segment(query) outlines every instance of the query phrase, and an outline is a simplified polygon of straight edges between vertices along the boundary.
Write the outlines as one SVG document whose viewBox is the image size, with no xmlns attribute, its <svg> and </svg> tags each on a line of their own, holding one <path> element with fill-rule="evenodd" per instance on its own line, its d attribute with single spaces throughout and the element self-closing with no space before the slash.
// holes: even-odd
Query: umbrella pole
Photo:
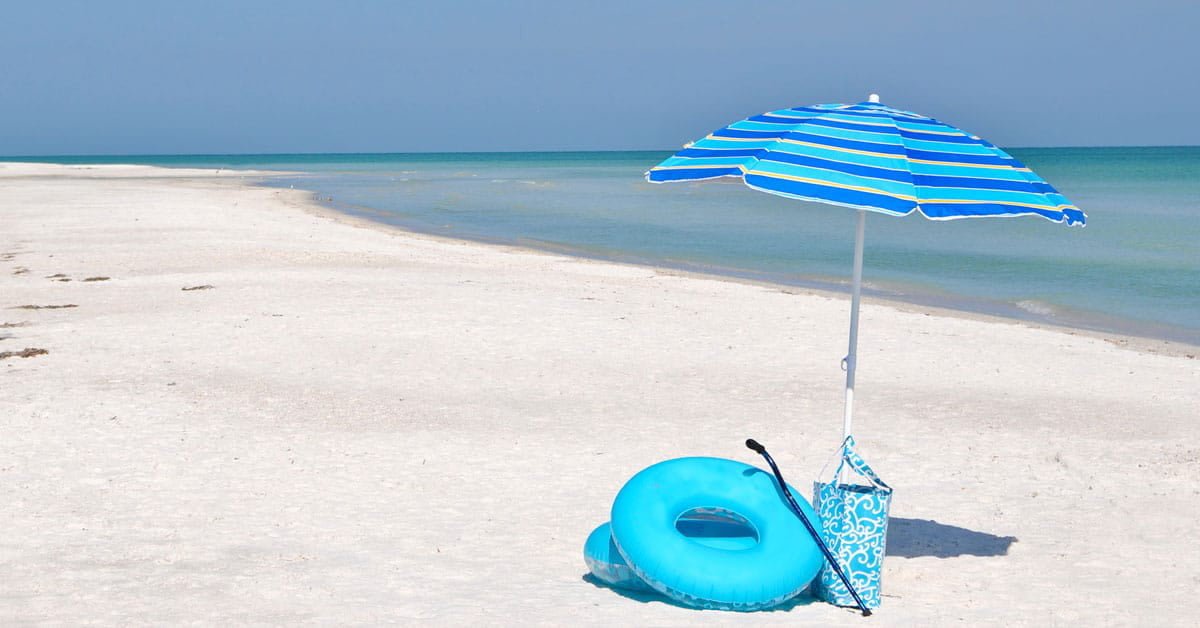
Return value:
<svg viewBox="0 0 1200 628">
<path fill-rule="evenodd" d="M 853 408 L 853 398 L 855 379 L 857 344 L 862 271 L 865 230 L 866 210 L 859 209 L 858 214 L 854 260 L 848 353 L 844 361 L 846 377 L 843 436 L 843 441 L 851 435 L 851 428 Z"/>
</svg>

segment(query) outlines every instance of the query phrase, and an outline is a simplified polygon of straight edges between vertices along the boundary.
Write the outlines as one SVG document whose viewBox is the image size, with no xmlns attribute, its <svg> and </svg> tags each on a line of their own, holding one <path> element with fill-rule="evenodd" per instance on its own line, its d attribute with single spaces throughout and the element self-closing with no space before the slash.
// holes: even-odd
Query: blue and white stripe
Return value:
<svg viewBox="0 0 1200 628">
<path fill-rule="evenodd" d="M 966 217 L 1035 215 L 1072 225 L 1085 223 L 1086 215 L 1026 166 L 987 141 L 933 119 L 871 102 L 852 105 L 832 104 L 781 110 L 754 116 L 722 128 L 693 143 L 645 174 L 650 182 L 689 181 L 731 176 L 741 177 L 748 186 L 773 194 L 904 216 L 918 210 L 929 219 L 942 220 Z"/>
</svg>

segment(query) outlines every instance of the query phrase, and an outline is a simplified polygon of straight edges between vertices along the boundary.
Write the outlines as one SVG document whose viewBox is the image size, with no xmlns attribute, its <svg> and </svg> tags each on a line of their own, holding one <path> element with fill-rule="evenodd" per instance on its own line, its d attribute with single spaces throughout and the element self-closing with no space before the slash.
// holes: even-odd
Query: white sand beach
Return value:
<svg viewBox="0 0 1200 628">
<path fill-rule="evenodd" d="M 862 312 L 855 430 L 863 452 L 895 490 L 882 606 L 872 618 L 810 600 L 765 613 L 700 612 L 598 586 L 586 580 L 581 548 L 627 478 L 652 463 L 677 456 L 708 455 L 761 463 L 742 443 L 749 436 L 766 443 L 793 485 L 806 488 L 839 442 L 848 298 L 420 235 L 340 217 L 316 205 L 306 192 L 253 186 L 252 172 L 3 164 L 0 168 L 0 352 L 18 353 L 0 362 L 0 625 L 350 624 L 506 625 L 1129 626 L 1195 625 L 1190 596 L 1200 584 L 1200 362 L 1193 347 L 938 312 L 866 299 Z"/>
</svg>

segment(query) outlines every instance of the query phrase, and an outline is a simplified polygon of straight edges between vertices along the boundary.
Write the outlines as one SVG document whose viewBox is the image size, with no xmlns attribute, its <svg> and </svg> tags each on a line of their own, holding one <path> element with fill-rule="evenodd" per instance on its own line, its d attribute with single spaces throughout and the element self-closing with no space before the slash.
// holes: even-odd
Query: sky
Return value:
<svg viewBox="0 0 1200 628">
<path fill-rule="evenodd" d="M 1136 3 L 1063 0 L 852 2 L 773 1 L 485 1 L 392 2 L 360 0 L 72 2 L 41 0 L 5 3 L 0 18 L 0 155 L 263 153 L 674 149 L 723 125 L 765 111 L 806 104 L 862 101 L 877 91 L 885 104 L 941 119 L 1005 146 L 1200 145 L 1199 2 L 1142 0 Z"/>
</svg>

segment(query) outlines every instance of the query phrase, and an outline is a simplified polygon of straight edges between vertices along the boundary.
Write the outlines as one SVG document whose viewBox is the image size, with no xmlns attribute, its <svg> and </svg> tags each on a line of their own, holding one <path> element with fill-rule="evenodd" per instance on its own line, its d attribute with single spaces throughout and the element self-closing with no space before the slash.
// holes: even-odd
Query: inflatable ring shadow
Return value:
<svg viewBox="0 0 1200 628">
<path fill-rule="evenodd" d="M 692 606 L 685 605 L 655 591 L 638 591 L 612 586 L 600 580 L 590 573 L 586 573 L 580 579 L 596 587 L 609 590 L 628 599 L 646 604 L 655 602 L 691 611 L 702 610 Z M 807 606 L 818 601 L 808 590 L 780 604 L 769 608 L 756 610 L 754 613 L 786 612 L 798 607 Z M 715 613 L 722 613 L 726 611 L 711 611 Z"/>
</svg>

